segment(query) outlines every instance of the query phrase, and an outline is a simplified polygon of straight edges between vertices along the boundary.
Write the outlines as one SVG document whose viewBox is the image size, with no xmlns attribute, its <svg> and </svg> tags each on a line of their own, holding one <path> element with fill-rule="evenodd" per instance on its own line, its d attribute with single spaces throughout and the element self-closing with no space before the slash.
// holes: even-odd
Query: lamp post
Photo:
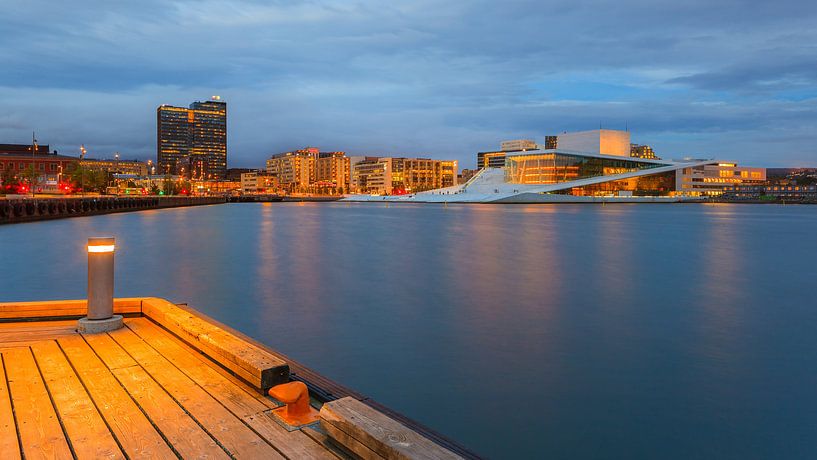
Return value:
<svg viewBox="0 0 817 460">
<path fill-rule="evenodd" d="M 105 238 L 89 238 L 87 247 L 88 257 L 88 300 L 87 305 L 88 309 L 87 316 L 78 321 L 78 330 L 82 333 L 101 333 L 121 328 L 123 324 L 123 316 L 113 314 L 115 238 L 110 237 Z"/>
</svg>

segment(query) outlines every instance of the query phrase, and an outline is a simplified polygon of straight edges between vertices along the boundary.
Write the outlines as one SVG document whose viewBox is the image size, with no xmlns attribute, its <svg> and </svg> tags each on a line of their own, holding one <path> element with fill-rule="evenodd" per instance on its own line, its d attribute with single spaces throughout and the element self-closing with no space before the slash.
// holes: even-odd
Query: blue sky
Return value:
<svg viewBox="0 0 817 460">
<path fill-rule="evenodd" d="M 665 159 L 689 156 L 721 158 L 759 166 L 817 166 L 817 2 L 809 1 L 529 1 L 191 1 L 36 1 L 0 0 L 0 142 L 29 142 L 33 128 L 41 141 L 66 154 L 75 154 L 84 143 L 92 156 L 155 157 L 155 107 L 163 103 L 182 105 L 217 94 L 228 102 L 229 166 L 260 166 L 270 154 L 309 145 L 356 154 L 428 156 L 461 160 L 461 167 L 473 167 L 476 151 L 497 148 L 500 141 L 595 128 L 630 128 L 634 142 L 651 144 Z"/>
</svg>

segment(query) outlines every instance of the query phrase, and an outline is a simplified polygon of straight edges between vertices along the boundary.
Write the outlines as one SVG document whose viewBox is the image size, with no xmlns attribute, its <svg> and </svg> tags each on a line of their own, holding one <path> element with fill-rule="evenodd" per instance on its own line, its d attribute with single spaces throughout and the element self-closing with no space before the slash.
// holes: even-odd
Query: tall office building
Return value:
<svg viewBox="0 0 817 460">
<path fill-rule="evenodd" d="M 226 102 L 221 101 L 219 96 L 214 96 L 211 100 L 194 102 L 187 108 L 162 105 L 157 108 L 157 158 L 158 172 L 165 174 L 176 174 L 198 179 L 225 178 L 227 150 Z"/>
</svg>

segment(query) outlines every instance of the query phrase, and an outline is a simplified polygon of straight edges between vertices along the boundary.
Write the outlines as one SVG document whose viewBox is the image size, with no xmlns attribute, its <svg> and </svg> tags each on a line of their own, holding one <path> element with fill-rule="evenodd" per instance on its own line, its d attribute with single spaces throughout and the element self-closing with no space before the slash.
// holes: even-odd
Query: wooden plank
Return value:
<svg viewBox="0 0 817 460">
<path fill-rule="evenodd" d="M 299 430 L 289 432 L 274 420 L 271 417 L 268 413 L 261 413 L 245 417 L 244 419 L 254 430 L 271 443 L 288 458 L 293 459 L 337 459 L 329 451 Z"/>
<path fill-rule="evenodd" d="M 443 459 L 460 459 L 461 457 L 422 436 L 398 422 L 373 409 L 365 404 L 350 397 L 325 403 L 320 412 L 321 419 L 323 426 L 332 437 L 342 443 L 346 440 L 338 432 L 342 432 L 385 458 L 442 460 Z"/>
<path fill-rule="evenodd" d="M 123 328 L 108 334 L 139 363 L 183 408 L 229 452 L 236 457 L 257 458 L 283 458 L 279 453 L 203 389 L 191 380 L 129 329 Z"/>
<path fill-rule="evenodd" d="M 40 369 L 74 453 L 78 459 L 96 459 L 100 458 L 119 459 L 125 458 L 96 408 L 55 341 L 47 341 L 32 345 L 32 350 Z"/>
<path fill-rule="evenodd" d="M 114 375 L 147 414 L 177 452 L 184 458 L 230 459 L 225 452 L 151 377 L 139 366 L 120 368 L 113 370 Z"/>
<path fill-rule="evenodd" d="M 0 344 L 5 345 L 11 343 L 43 341 L 76 334 L 76 321 L 51 321 L 47 322 L 23 323 L 6 323 L 0 324 Z"/>
<path fill-rule="evenodd" d="M 59 339 L 58 343 L 73 366 L 95 404 L 125 453 L 130 459 L 143 458 L 175 458 L 174 453 L 116 379 L 79 334 L 74 336 Z"/>
<path fill-rule="evenodd" d="M 342 460 L 354 460 L 358 457 L 347 449 L 344 448 L 339 444 L 335 442 L 326 434 L 322 431 L 319 431 L 318 426 L 311 425 L 306 427 L 300 428 L 302 432 L 311 438 L 316 442 L 331 452 L 336 457 Z"/>
<path fill-rule="evenodd" d="M 112 370 L 134 366 L 138 365 L 111 337 L 106 334 L 85 334 L 83 337 L 107 367 Z"/>
<path fill-rule="evenodd" d="M 220 401 L 227 409 L 240 418 L 265 411 L 270 407 L 259 401 L 252 395 L 241 387 L 228 380 L 209 366 L 205 365 L 203 360 L 184 349 L 172 340 L 155 325 L 143 318 L 135 318 L 127 321 L 126 325 L 150 346 L 211 395 Z"/>
<path fill-rule="evenodd" d="M 43 318 L 50 317 L 79 317 L 87 315 L 87 300 L 61 300 L 58 301 L 18 302 L 4 303 L 0 303 L 0 320 L 5 319 Z M 114 314 L 132 314 L 141 313 L 141 298 L 118 298 L 114 300 Z"/>
<path fill-rule="evenodd" d="M 8 385 L 2 357 L 0 355 L 0 451 L 5 459 L 14 460 L 21 458 L 20 446 L 16 428 Z"/>
<path fill-rule="evenodd" d="M 10 393 L 24 456 L 28 459 L 45 458 L 72 458 L 72 454 L 41 376 L 30 350 L 21 348 L 3 353 Z"/>
<path fill-rule="evenodd" d="M 330 424 L 322 424 L 323 428 L 329 433 L 329 437 L 342 446 L 352 452 L 358 457 L 364 460 L 380 460 L 384 458 L 380 455 L 369 448 L 347 433 Z"/>
<path fill-rule="evenodd" d="M 162 299 L 147 298 L 142 301 L 142 313 L 161 325 L 254 385 L 263 392 L 274 385 L 289 381 L 289 367 L 283 360 L 188 312 Z"/>
<path fill-rule="evenodd" d="M 138 335 L 143 328 L 139 330 L 139 325 L 143 325 L 151 331 L 155 331 L 158 334 L 150 340 L 144 339 L 162 354 L 169 358 L 161 347 L 165 343 L 162 339 L 166 340 L 176 345 L 181 349 L 214 371 L 222 377 L 240 388 L 245 389 L 247 393 L 266 407 L 264 410 L 280 407 L 280 404 L 263 394 L 248 386 L 247 382 L 239 378 L 228 370 L 214 361 L 199 350 L 194 348 L 157 324 L 144 316 L 143 318 L 129 318 L 125 319 L 125 324 Z M 180 364 L 174 362 L 178 368 Z M 195 378 L 188 374 L 192 379 L 196 380 Z M 184 373 L 187 369 L 182 369 Z M 206 388 L 209 393 L 210 388 Z M 134 323 L 138 326 L 133 327 Z"/>
</svg>

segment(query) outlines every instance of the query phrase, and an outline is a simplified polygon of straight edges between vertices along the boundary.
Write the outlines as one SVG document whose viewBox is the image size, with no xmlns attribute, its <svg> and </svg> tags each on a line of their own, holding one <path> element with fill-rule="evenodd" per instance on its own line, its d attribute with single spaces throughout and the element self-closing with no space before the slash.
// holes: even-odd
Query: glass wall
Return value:
<svg viewBox="0 0 817 460">
<path fill-rule="evenodd" d="M 651 168 L 665 166 L 660 164 L 641 162 L 625 158 L 619 159 L 600 158 L 552 152 L 526 155 L 515 155 L 506 157 L 506 181 L 511 183 L 528 184 L 552 184 L 599 176 L 626 173 Z"/>
<path fill-rule="evenodd" d="M 633 196 L 664 196 L 674 194 L 676 183 L 676 171 L 668 172 L 637 177 L 621 180 L 607 182 L 561 190 L 551 193 L 558 194 L 581 196 L 609 196 L 618 194 L 620 192 L 631 192 Z"/>
</svg>

